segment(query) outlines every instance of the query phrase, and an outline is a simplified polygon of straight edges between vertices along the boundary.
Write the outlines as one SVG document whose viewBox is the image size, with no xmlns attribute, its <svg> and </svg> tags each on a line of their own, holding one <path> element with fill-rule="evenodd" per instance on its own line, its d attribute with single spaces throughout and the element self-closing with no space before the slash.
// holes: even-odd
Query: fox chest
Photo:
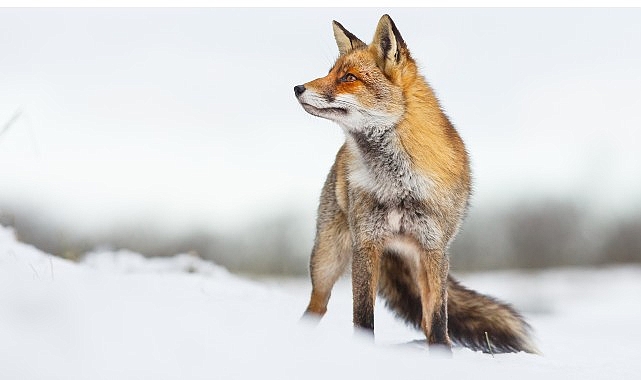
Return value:
<svg viewBox="0 0 641 380">
<path fill-rule="evenodd" d="M 407 205 L 401 204 L 385 206 L 377 203 L 355 207 L 361 211 L 354 215 L 354 227 L 359 231 L 358 235 L 372 241 L 378 241 L 394 251 L 407 251 L 408 246 L 422 247 L 426 249 L 435 249 L 443 245 L 444 235 L 439 222 L 435 216 L 426 209 L 424 205 L 414 204 Z"/>
<path fill-rule="evenodd" d="M 407 208 L 393 207 L 384 211 L 377 216 L 382 233 L 391 237 L 396 236 L 412 236 L 420 238 L 440 236 L 439 229 L 439 224 L 435 218 L 423 209 L 419 207 L 413 208 Z"/>
<path fill-rule="evenodd" d="M 407 165 L 397 165 L 391 170 L 374 170 L 364 165 L 359 165 L 352 168 L 349 177 L 350 182 L 353 187 L 369 194 L 378 202 L 385 204 L 393 204 L 398 203 L 405 199 L 420 200 L 424 200 L 430 198 L 432 190 L 431 181 L 426 177 L 415 172 Z M 398 213 L 404 213 L 405 209 L 397 208 L 391 217 L 393 221 Z"/>
<path fill-rule="evenodd" d="M 432 196 L 429 182 L 416 176 L 408 176 L 384 177 L 380 174 L 376 176 L 371 173 L 357 173 L 349 178 L 354 190 L 352 198 L 357 223 L 362 231 L 368 231 L 374 240 L 388 240 L 396 236 L 413 237 L 430 246 L 442 237 L 438 222 L 435 218 L 436 213 L 430 211 L 426 205 Z"/>
</svg>

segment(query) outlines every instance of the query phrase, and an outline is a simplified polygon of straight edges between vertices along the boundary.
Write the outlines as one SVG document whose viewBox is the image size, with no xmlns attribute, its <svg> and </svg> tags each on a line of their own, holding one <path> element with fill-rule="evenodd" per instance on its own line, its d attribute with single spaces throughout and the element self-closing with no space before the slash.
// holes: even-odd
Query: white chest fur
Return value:
<svg viewBox="0 0 641 380">
<path fill-rule="evenodd" d="M 389 226 L 390 232 L 395 233 L 399 233 L 401 229 L 401 225 L 403 216 L 402 212 L 396 209 L 390 210 L 387 216 L 387 221 Z"/>
<path fill-rule="evenodd" d="M 383 203 L 392 203 L 408 196 L 415 199 L 426 199 L 429 195 L 431 184 L 430 179 L 415 170 L 410 160 L 403 151 L 398 150 L 394 144 L 387 147 L 390 153 L 384 157 L 368 155 L 361 152 L 352 139 L 348 139 L 348 145 L 355 159 L 349 165 L 349 180 L 355 186 L 372 194 Z"/>
</svg>

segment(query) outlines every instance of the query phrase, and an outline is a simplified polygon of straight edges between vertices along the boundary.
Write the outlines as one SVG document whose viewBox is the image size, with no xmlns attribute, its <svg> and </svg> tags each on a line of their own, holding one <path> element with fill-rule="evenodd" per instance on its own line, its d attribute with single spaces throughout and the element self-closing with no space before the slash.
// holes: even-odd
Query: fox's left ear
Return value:
<svg viewBox="0 0 641 380">
<path fill-rule="evenodd" d="M 353 34 L 347 30 L 337 21 L 333 21 L 332 25 L 335 38 L 337 44 L 339 49 L 340 55 L 343 55 L 354 49 L 361 48 L 367 45 L 359 39 Z"/>
<path fill-rule="evenodd" d="M 370 46 L 374 48 L 377 56 L 377 64 L 386 74 L 391 68 L 400 64 L 409 57 L 409 52 L 403 39 L 390 16 L 386 14 L 381 17 L 379 22 L 372 42 Z"/>
</svg>

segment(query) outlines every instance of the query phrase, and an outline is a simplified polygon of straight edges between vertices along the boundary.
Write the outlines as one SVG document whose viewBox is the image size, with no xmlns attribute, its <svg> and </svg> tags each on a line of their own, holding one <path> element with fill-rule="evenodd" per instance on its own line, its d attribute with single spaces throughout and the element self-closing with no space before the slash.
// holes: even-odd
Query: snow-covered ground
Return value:
<svg viewBox="0 0 641 380">
<path fill-rule="evenodd" d="M 0 227 L 0 379 L 373 379 L 433 379 L 437 378 L 514 379 L 637 379 L 641 370 L 641 267 L 622 267 L 603 269 L 566 269 L 531 273 L 499 272 L 462 276 L 463 283 L 516 304 L 532 324 L 543 356 L 523 354 L 486 355 L 457 347 L 451 360 L 429 352 L 423 345 L 413 342 L 423 337 L 396 320 L 381 306 L 376 309 L 376 344 L 354 335 L 351 328 L 351 298 L 348 281 L 338 283 L 325 318 L 316 328 L 299 322 L 310 288 L 307 279 L 256 281 L 240 278 L 215 265 L 185 253 L 171 258 L 145 258 L 133 252 L 93 252 L 81 264 L 63 260 L 16 241 L 11 230 Z"/>
</svg>

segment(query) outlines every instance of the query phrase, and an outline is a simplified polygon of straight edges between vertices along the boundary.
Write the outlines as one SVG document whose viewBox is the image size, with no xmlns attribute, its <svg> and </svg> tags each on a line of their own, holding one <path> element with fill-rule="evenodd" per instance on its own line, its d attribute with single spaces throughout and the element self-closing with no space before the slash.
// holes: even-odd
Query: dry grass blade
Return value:
<svg viewBox="0 0 641 380">
<path fill-rule="evenodd" d="M 487 331 L 485 331 L 485 336 L 488 348 L 490 353 L 491 353 L 492 357 L 494 357 L 494 355 Z"/>
<path fill-rule="evenodd" d="M 0 137 L 9 130 L 12 125 L 19 119 L 22 114 L 22 110 L 18 109 L 17 109 L 12 116 L 0 129 Z"/>
</svg>

